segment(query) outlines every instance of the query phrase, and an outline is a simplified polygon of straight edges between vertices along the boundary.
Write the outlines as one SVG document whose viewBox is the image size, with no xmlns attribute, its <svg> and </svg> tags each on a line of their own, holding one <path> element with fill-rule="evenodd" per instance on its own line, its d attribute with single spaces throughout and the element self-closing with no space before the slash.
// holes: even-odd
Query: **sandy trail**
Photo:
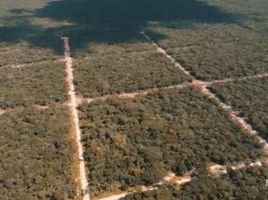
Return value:
<svg viewBox="0 0 268 200">
<path fill-rule="evenodd" d="M 237 81 L 241 81 L 255 79 L 259 79 L 263 78 L 268 77 L 268 73 L 264 73 L 262 74 L 252 75 L 236 78 L 230 78 L 219 80 L 207 81 L 209 82 L 201 81 L 205 84 L 207 85 L 205 86 L 208 86 L 219 83 L 219 84 L 222 83 L 228 83 Z"/>
<path fill-rule="evenodd" d="M 208 170 L 209 174 L 219 177 L 223 175 L 228 173 L 227 168 L 227 166 L 216 164 L 214 165 L 208 166 Z M 235 165 L 229 166 L 232 170 L 239 170 L 244 168 L 255 167 L 259 167 L 263 166 L 263 164 L 261 160 L 257 160 L 257 161 L 249 163 L 244 163 L 242 162 Z"/>
<path fill-rule="evenodd" d="M 158 52 L 162 54 L 172 62 L 170 63 L 172 63 L 177 67 L 186 75 L 194 79 L 195 78 L 191 75 L 190 71 L 187 70 L 180 65 L 180 63 L 179 63 L 171 56 L 163 49 L 153 40 L 143 31 L 141 31 L 140 34 L 144 36 L 147 40 L 153 44 L 153 46 L 155 46 Z"/>
<path fill-rule="evenodd" d="M 66 70 L 67 78 L 66 76 L 66 81 L 68 86 L 69 104 L 69 108 L 71 113 L 74 126 L 74 129 L 76 137 L 76 141 L 78 149 L 79 165 L 79 170 L 80 178 L 79 176 L 81 187 L 81 195 L 83 196 L 83 200 L 88 200 L 90 199 L 88 187 L 88 182 L 86 176 L 85 168 L 85 164 L 83 154 L 83 147 L 81 141 L 81 131 L 79 125 L 79 120 L 77 106 L 78 106 L 75 91 L 73 80 L 74 80 L 73 74 L 72 59 L 70 53 L 69 38 L 67 37 L 63 37 L 65 54 Z"/>
<path fill-rule="evenodd" d="M 122 193 L 120 194 L 112 195 L 108 197 L 97 199 L 100 200 L 118 200 L 121 198 L 125 197 L 129 194 L 132 194 L 136 192 L 141 192 L 141 191 L 145 192 L 149 191 L 156 190 L 162 185 L 169 184 L 175 184 L 180 186 L 187 183 L 192 181 L 194 172 L 193 170 L 186 173 L 182 176 L 176 176 L 173 172 L 169 172 L 163 179 L 164 180 L 160 182 L 148 187 L 142 186 L 140 187 L 141 189 L 129 192 Z M 208 166 L 208 173 L 214 176 L 219 177 L 228 173 L 227 168 L 227 166 L 215 164 Z M 257 160 L 257 161 L 249 163 L 240 163 L 230 166 L 228 166 L 234 170 L 239 170 L 243 168 L 255 167 L 259 167 L 263 166 L 263 164 L 261 160 Z"/>
<path fill-rule="evenodd" d="M 218 84 L 231 83 L 231 82 L 247 80 L 258 79 L 268 77 L 268 72 L 264 74 L 252 75 L 244 77 L 238 78 L 230 78 L 219 80 L 207 81 L 203 81 L 193 80 L 192 82 L 188 82 L 180 84 L 163 87 L 155 88 L 150 88 L 143 90 L 138 91 L 136 92 L 124 93 L 107 95 L 91 98 L 86 98 L 81 95 L 77 97 L 77 101 L 78 105 L 84 104 L 88 104 L 99 100 L 106 100 L 109 98 L 130 99 L 135 98 L 139 96 L 144 96 L 152 92 L 156 92 L 160 90 L 173 89 L 182 89 L 187 87 L 198 86 L 206 87 L 210 86 L 214 84 Z"/>
<path fill-rule="evenodd" d="M 47 60 L 40 61 L 25 63 L 17 64 L 13 65 L 15 64 L 12 65 L 12 64 L 0 66 L 0 69 L 7 68 L 19 69 L 22 68 L 30 66 L 44 64 L 52 62 L 63 62 L 66 60 L 62 59 L 49 59 Z"/>
<path fill-rule="evenodd" d="M 259 142 L 260 143 L 264 145 L 264 149 L 267 150 L 268 148 L 267 142 L 262 138 L 259 136 L 257 131 L 253 129 L 251 125 L 246 122 L 243 118 L 238 116 L 238 112 L 234 111 L 231 107 L 227 105 L 223 102 L 212 92 L 208 89 L 207 90 L 207 86 L 212 84 L 219 83 L 223 83 L 230 82 L 236 80 L 246 80 L 254 78 L 260 78 L 267 77 L 268 75 L 267 73 L 256 75 L 249 76 L 236 79 L 232 79 L 230 78 L 221 80 L 217 80 L 208 82 L 201 81 L 196 79 L 195 77 L 191 76 L 190 72 L 188 71 L 177 62 L 172 56 L 168 55 L 166 51 L 163 49 L 146 34 L 143 32 L 140 33 L 153 44 L 157 49 L 157 50 L 161 52 L 170 60 L 177 66 L 186 74 L 193 78 L 192 85 L 200 89 L 202 93 L 208 96 L 209 98 L 214 100 L 218 105 L 221 108 L 225 111 L 231 119 L 243 129 L 244 129 L 249 136 L 254 136 Z M 268 151 L 267 154 L 268 156 Z"/>
<path fill-rule="evenodd" d="M 7 110 L 5 110 L 0 108 L 0 116 L 5 114 L 5 113 L 9 111 Z"/>
<path fill-rule="evenodd" d="M 28 107 L 31 107 L 38 110 L 43 110 L 51 108 L 59 108 L 67 106 L 67 103 L 54 103 L 53 106 L 43 105 L 34 104 Z M 1 109 L 0 107 L 0 116 L 6 114 L 4 113 L 8 113 L 16 111 L 25 109 L 25 107 L 23 106 L 18 106 L 13 108 Z"/>
<path fill-rule="evenodd" d="M 78 104 L 85 104 L 90 103 L 101 100 L 104 101 L 110 98 L 128 99 L 136 98 L 136 97 L 140 96 L 144 96 L 152 92 L 156 92 L 163 89 L 168 89 L 183 88 L 188 87 L 192 85 L 192 83 L 184 83 L 182 84 L 169 86 L 165 87 L 155 88 L 149 88 L 144 90 L 136 91 L 138 92 L 123 93 L 115 94 L 100 96 L 101 97 L 88 98 L 82 97 L 80 94 Z"/>
<path fill-rule="evenodd" d="M 127 192 L 119 194 L 112 195 L 108 197 L 97 199 L 100 200 L 118 200 L 121 198 L 125 197 L 129 194 L 132 194 L 138 192 L 146 192 L 154 190 L 156 190 L 160 187 L 159 186 L 166 184 L 171 184 L 182 185 L 191 181 L 192 179 L 193 170 L 188 172 L 184 174 L 186 175 L 180 176 L 176 176 L 174 173 L 170 172 L 163 178 L 163 180 L 151 186 L 145 187 L 147 186 L 139 186 L 139 189 L 135 190 L 136 191 Z"/>
<path fill-rule="evenodd" d="M 259 135 L 258 137 L 258 132 L 252 128 L 252 126 L 248 123 L 246 122 L 244 118 L 240 117 L 237 115 L 239 112 L 234 111 L 231 107 L 222 102 L 218 97 L 208 89 L 206 87 L 202 86 L 200 88 L 202 92 L 208 96 L 211 99 L 218 104 L 218 106 L 224 110 L 233 121 L 237 124 L 243 129 L 244 129 L 248 136 L 253 137 L 260 143 L 264 145 L 265 149 L 268 146 L 267 141 L 262 138 Z"/>
</svg>

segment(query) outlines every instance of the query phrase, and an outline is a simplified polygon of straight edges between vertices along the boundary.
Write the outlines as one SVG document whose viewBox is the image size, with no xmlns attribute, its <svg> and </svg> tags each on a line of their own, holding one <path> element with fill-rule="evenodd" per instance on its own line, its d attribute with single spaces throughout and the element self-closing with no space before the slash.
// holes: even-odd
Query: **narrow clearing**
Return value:
<svg viewBox="0 0 268 200">
<path fill-rule="evenodd" d="M 155 46 L 158 52 L 162 54 L 167 58 L 177 67 L 186 75 L 187 75 L 194 79 L 195 78 L 191 75 L 190 71 L 187 70 L 180 65 L 180 63 L 179 63 L 171 56 L 163 49 L 143 31 L 141 31 L 140 34 L 144 36 L 147 40 L 153 44 L 153 46 Z"/>
<path fill-rule="evenodd" d="M 214 165 L 208 166 L 208 172 L 212 175 L 218 177 L 222 176 L 223 175 L 228 173 L 227 170 L 227 166 L 222 165 L 216 164 Z M 257 161 L 249 163 L 239 163 L 235 165 L 231 166 L 228 166 L 229 167 L 233 170 L 239 170 L 244 168 L 255 167 L 259 167 L 263 166 L 263 165 L 262 161 L 258 160 Z"/>
<path fill-rule="evenodd" d="M 172 183 L 178 185 L 182 185 L 191 181 L 192 179 L 193 170 L 188 172 L 184 174 L 186 175 L 180 176 L 180 177 L 175 175 L 174 173 L 170 172 L 163 178 L 163 181 L 158 182 L 151 186 L 139 186 L 140 189 L 137 189 L 133 191 L 119 194 L 112 195 L 108 197 L 97 199 L 100 200 L 118 200 L 121 198 L 125 197 L 129 194 L 132 194 L 138 192 L 145 192 L 155 190 L 157 190 L 161 185 L 168 184 Z"/>
<path fill-rule="evenodd" d="M 81 141 L 81 131 L 79 125 L 79 119 L 78 115 L 77 106 L 78 106 L 73 81 L 73 76 L 72 59 L 70 53 L 69 38 L 67 37 L 63 37 L 64 45 L 64 50 L 66 66 L 66 73 L 67 75 L 66 80 L 68 88 L 69 102 L 69 107 L 71 114 L 74 130 L 76 137 L 76 141 L 78 150 L 79 166 L 79 170 L 80 178 L 79 176 L 81 187 L 81 194 L 77 194 L 83 196 L 83 200 L 88 200 L 90 199 L 88 187 L 88 182 L 86 177 L 85 166 L 83 155 L 83 147 Z"/>
<path fill-rule="evenodd" d="M 173 89 L 181 89 L 198 85 L 199 86 L 207 87 L 214 84 L 221 84 L 228 83 L 236 81 L 241 81 L 245 80 L 258 79 L 266 77 L 268 77 L 268 74 L 260 74 L 256 75 L 253 75 L 240 78 L 229 78 L 220 80 L 206 81 L 202 81 L 194 80 L 191 82 L 183 83 L 181 84 L 168 86 L 164 87 L 154 88 L 149 88 L 144 90 L 136 91 L 138 92 L 123 93 L 107 95 L 91 98 L 86 98 L 82 96 L 77 96 L 77 101 L 78 105 L 84 104 L 88 104 L 99 100 L 105 101 L 109 98 L 118 98 L 125 99 L 123 98 L 130 99 L 135 98 L 138 96 L 144 96 L 151 92 L 156 92 L 160 90 Z"/>
<path fill-rule="evenodd" d="M 34 62 L 24 63 L 12 65 L 6 65 L 0 66 L 0 69 L 7 68 L 19 69 L 22 68 L 30 66 L 44 64 L 52 62 L 64 62 L 64 59 L 50 59 L 46 60 L 38 61 Z"/>
</svg>

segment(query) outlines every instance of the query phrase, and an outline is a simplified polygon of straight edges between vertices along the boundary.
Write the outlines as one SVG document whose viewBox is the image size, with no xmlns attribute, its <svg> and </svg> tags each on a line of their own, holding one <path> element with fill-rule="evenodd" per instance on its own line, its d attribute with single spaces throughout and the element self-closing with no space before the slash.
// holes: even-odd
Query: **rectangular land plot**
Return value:
<svg viewBox="0 0 268 200">
<path fill-rule="evenodd" d="M 254 129 L 260 132 L 261 136 L 268 140 L 268 77 L 264 78 L 251 80 L 238 81 L 233 83 L 221 84 L 215 84 L 209 88 L 214 91 L 220 99 L 221 99 L 229 105 L 235 110 L 239 112 L 241 116 L 246 118 L 246 120 L 252 125 Z"/>
<path fill-rule="evenodd" d="M 13 66 L 17 65 L 30 63 L 37 62 L 41 62 L 45 60 L 53 60 L 61 58 L 52 51 L 53 50 L 37 47 L 32 47 L 29 45 L 25 43 L 18 43 L 13 45 L 7 44 L 7 46 L 6 47 L 3 43 L 0 48 L 0 68 L 3 66 L 9 65 Z"/>
<path fill-rule="evenodd" d="M 42 110 L 28 108 L 26 109 L 19 109 L 0 116 L 0 152 L 1 156 L 0 161 L 0 199 L 24 200 L 55 199 L 74 199 L 76 192 L 76 188 L 72 172 L 72 161 L 74 153 L 69 133 L 69 118 L 67 109 L 60 109 L 54 108 Z"/>
<path fill-rule="evenodd" d="M 134 99 L 109 99 L 106 101 L 98 101 L 88 105 L 84 105 L 80 106 L 80 122 L 85 153 L 84 157 L 87 163 L 91 197 L 103 196 L 139 185 L 151 185 L 160 181 L 170 171 L 180 175 L 194 168 L 201 173 L 209 163 L 225 164 L 248 160 L 254 160 L 260 156 L 261 146 L 251 139 L 246 137 L 241 129 L 229 120 L 224 113 L 205 96 L 200 93 L 198 89 L 192 88 L 179 90 L 175 89 L 165 90 Z"/>
<path fill-rule="evenodd" d="M 161 54 L 154 51 L 128 52 L 123 48 L 117 48 L 117 50 L 107 47 L 108 48 L 90 56 L 90 58 L 77 60 L 74 64 L 75 83 L 77 92 L 81 95 L 87 97 L 94 97 L 109 94 L 127 92 L 131 92 L 148 88 L 153 88 L 173 85 L 182 83 L 191 79 L 181 73 L 178 68 Z"/>
<path fill-rule="evenodd" d="M 236 171 L 230 169 L 228 174 L 220 178 L 202 175 L 194 179 L 189 183 L 182 185 L 180 189 L 170 186 L 162 186 L 157 190 L 146 192 L 135 193 L 127 196 L 120 200 L 130 200 L 153 199 L 181 199 L 185 200 L 200 199 L 250 199 L 254 198 L 263 200 L 268 198 L 268 193 L 265 181 L 268 177 L 268 170 L 266 165 L 262 167 L 250 168 L 241 169 Z"/>
<path fill-rule="evenodd" d="M 65 85 L 65 66 L 63 62 L 48 62 L 50 63 L 36 64 L 27 66 L 20 68 L 0 68 L 0 107 L 2 108 L 20 106 L 30 105 L 34 104 L 43 105 L 48 105 L 49 103 L 60 102 L 65 102 L 67 99 L 67 93 Z"/>
<path fill-rule="evenodd" d="M 137 30 L 129 31 L 119 29 L 107 31 L 107 27 L 102 27 L 98 26 L 96 27 L 88 28 L 84 28 L 84 29 L 70 35 L 69 35 L 71 43 L 72 52 L 74 57 L 78 59 L 85 57 L 92 57 L 97 56 L 94 54 L 104 54 L 113 52 L 116 54 L 120 53 L 135 52 L 151 51 L 155 51 L 155 47 L 142 36 Z"/>
<path fill-rule="evenodd" d="M 184 67 L 189 71 L 197 78 L 203 80 L 223 79 L 233 77 L 239 77 L 261 73 L 268 72 L 268 48 L 267 37 L 263 37 L 262 35 L 244 28 L 230 25 L 220 25 L 206 25 L 186 28 L 181 30 L 172 29 L 165 31 L 168 29 L 163 29 L 162 36 L 167 38 L 158 41 L 161 47 L 162 47 Z"/>
</svg>

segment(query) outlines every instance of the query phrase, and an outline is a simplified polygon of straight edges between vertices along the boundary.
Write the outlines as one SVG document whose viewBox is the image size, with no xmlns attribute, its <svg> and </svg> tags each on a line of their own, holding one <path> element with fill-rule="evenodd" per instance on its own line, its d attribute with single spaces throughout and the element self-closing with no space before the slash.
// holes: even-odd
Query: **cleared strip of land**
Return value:
<svg viewBox="0 0 268 200">
<path fill-rule="evenodd" d="M 70 53 L 69 38 L 67 37 L 63 37 L 65 54 L 66 68 L 66 75 L 67 73 L 66 81 L 68 86 L 69 102 L 69 108 L 71 113 L 73 125 L 74 125 L 74 130 L 76 135 L 76 139 L 78 150 L 80 177 L 79 176 L 81 187 L 81 195 L 83 196 L 83 200 L 88 200 L 90 199 L 88 189 L 88 182 L 86 176 L 85 170 L 85 166 L 83 154 L 83 147 L 81 143 L 81 131 L 79 125 L 79 119 L 78 115 L 77 106 L 78 106 L 73 81 L 73 76 L 72 59 Z"/>
</svg>

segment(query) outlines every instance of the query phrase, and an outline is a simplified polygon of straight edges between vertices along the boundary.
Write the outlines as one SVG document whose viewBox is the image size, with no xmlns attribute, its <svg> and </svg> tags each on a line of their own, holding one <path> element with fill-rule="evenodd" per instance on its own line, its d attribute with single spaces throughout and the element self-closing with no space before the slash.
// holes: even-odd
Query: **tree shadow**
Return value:
<svg viewBox="0 0 268 200">
<path fill-rule="evenodd" d="M 176 21 L 176 26 L 172 25 L 172 28 L 179 29 L 187 20 L 188 28 L 194 23 L 207 23 L 211 24 L 220 23 L 238 23 L 239 19 L 238 17 L 223 11 L 218 8 L 197 0 L 62 0 L 58 1 L 53 1 L 43 8 L 30 12 L 18 9 L 13 10 L 13 17 L 5 19 L 6 21 L 13 21 L 13 24 L 0 27 L 0 42 L 4 42 L 15 43 L 21 41 L 25 41 L 34 46 L 44 47 L 52 49 L 56 52 L 62 52 L 59 36 L 66 35 L 72 39 L 72 51 L 77 51 L 83 49 L 91 42 L 101 42 L 110 44 L 123 43 L 134 43 L 142 40 L 137 32 L 143 28 L 151 21 L 156 22 L 165 27 L 170 26 L 171 22 Z M 68 25 L 57 26 L 53 27 L 44 27 L 41 25 L 34 25 L 29 19 L 29 17 L 46 18 L 57 21 L 67 21 Z M 163 38 L 166 36 L 158 34 L 159 39 Z"/>
</svg>

